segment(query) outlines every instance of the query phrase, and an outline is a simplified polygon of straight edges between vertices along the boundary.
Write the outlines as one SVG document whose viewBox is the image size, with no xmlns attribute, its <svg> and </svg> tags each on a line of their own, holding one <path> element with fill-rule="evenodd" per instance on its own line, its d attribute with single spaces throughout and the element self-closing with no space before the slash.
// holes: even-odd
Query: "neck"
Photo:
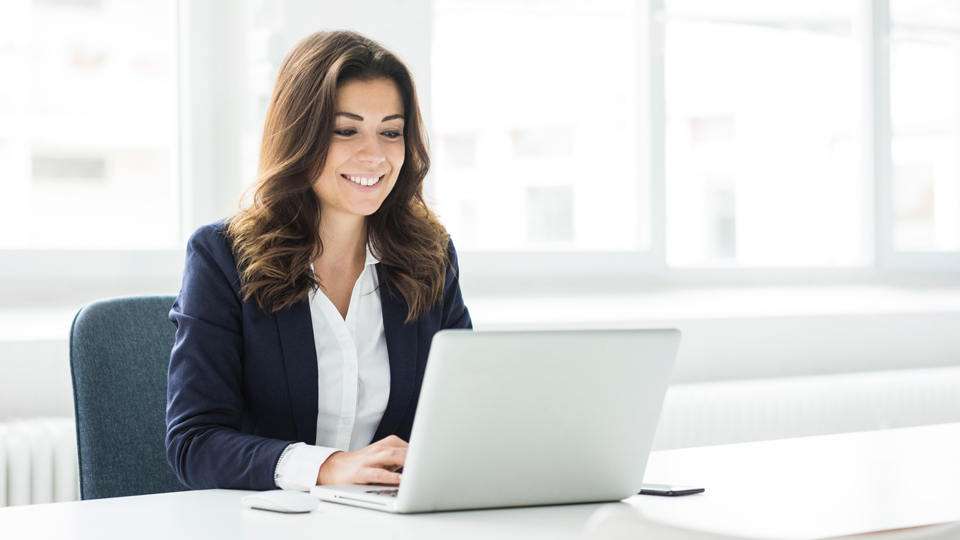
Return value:
<svg viewBox="0 0 960 540">
<path fill-rule="evenodd" d="M 349 265 L 358 265 L 362 266 L 366 258 L 366 249 L 367 237 L 366 218 L 359 216 L 343 216 L 331 215 L 329 213 L 321 214 L 321 221 L 319 233 L 323 246 L 323 252 L 315 263 L 328 268 Z"/>
</svg>

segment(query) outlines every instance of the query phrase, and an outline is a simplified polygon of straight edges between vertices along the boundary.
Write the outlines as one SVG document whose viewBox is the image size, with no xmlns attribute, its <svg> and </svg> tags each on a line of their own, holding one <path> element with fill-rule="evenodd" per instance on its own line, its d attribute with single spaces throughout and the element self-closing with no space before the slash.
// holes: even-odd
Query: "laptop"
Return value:
<svg viewBox="0 0 960 540">
<path fill-rule="evenodd" d="M 639 493 L 680 338 L 678 330 L 535 331 L 493 332 L 447 330 L 437 333 L 432 342 L 400 486 L 357 485 L 315 486 L 310 492 L 321 500 L 396 513 L 408 513 L 617 501 Z"/>
</svg>

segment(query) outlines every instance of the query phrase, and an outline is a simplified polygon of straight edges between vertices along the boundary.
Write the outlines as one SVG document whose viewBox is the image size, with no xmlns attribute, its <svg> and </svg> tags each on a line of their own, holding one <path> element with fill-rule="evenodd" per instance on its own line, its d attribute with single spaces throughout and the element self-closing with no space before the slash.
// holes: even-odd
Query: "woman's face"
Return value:
<svg viewBox="0 0 960 540">
<path fill-rule="evenodd" d="M 404 160 L 405 143 L 403 138 L 404 112 L 401 98 L 394 81 L 387 79 L 377 79 L 368 81 L 350 81 L 342 84 L 337 92 L 335 127 L 323 170 L 312 186 L 321 203 L 321 214 L 325 219 L 337 216 L 368 216 L 378 209 L 394 186 Z"/>
</svg>

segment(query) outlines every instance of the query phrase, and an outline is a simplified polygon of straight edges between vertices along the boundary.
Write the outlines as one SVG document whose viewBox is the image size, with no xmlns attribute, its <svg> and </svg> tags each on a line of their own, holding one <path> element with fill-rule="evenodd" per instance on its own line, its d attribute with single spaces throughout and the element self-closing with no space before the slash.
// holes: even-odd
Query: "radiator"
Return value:
<svg viewBox="0 0 960 540">
<path fill-rule="evenodd" d="M 956 422 L 960 422 L 960 367 L 934 368 L 766 379 L 710 382 L 672 385 L 667 392 L 654 443 L 655 450 L 745 442 Z"/>
<path fill-rule="evenodd" d="M 12 420 L 0 423 L 0 507 L 20 505 L 79 500 L 77 449 L 74 420 L 70 418 L 35 418 L 27 420 Z"/>
</svg>

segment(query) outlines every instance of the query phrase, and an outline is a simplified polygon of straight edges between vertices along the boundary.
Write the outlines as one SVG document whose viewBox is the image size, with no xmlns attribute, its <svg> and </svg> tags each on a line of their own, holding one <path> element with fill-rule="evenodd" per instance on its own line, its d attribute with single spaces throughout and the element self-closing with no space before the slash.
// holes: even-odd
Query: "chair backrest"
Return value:
<svg viewBox="0 0 960 540">
<path fill-rule="evenodd" d="M 165 421 L 167 374 L 176 329 L 167 316 L 175 296 L 120 297 L 87 304 L 76 316 L 70 334 L 70 359 L 77 430 L 81 499 L 90 499 L 178 491 L 187 489 L 177 479 L 165 458 Z"/>
</svg>

